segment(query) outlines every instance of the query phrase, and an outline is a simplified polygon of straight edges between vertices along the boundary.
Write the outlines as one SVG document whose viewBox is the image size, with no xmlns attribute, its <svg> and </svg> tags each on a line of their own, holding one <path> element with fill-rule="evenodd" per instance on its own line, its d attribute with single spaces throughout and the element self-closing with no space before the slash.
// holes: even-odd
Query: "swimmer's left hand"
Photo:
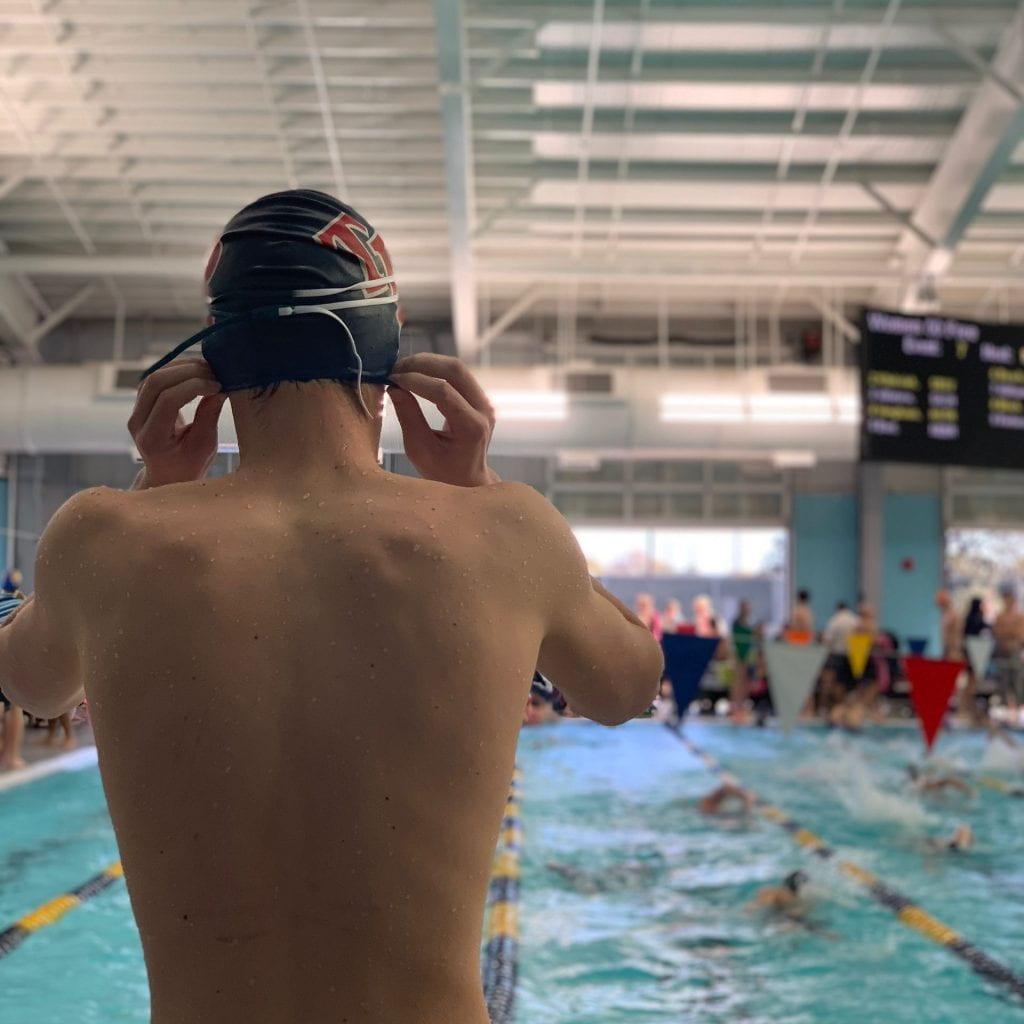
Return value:
<svg viewBox="0 0 1024 1024">
<path fill-rule="evenodd" d="M 397 363 L 391 376 L 394 386 L 388 390 L 402 429 L 406 455 L 424 478 L 466 487 L 480 486 L 500 482 L 500 478 L 487 464 L 487 451 L 495 424 L 495 413 L 483 389 L 464 363 L 452 357 L 429 353 L 421 353 L 402 359 Z M 434 404 L 446 418 L 441 431 L 432 430 L 415 398 L 415 394 Z"/>
</svg>

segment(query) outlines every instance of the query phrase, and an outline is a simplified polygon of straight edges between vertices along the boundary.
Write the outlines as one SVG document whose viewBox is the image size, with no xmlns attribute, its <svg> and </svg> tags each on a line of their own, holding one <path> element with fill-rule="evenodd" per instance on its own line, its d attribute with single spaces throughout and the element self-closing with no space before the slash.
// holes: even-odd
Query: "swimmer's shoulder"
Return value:
<svg viewBox="0 0 1024 1024">
<path fill-rule="evenodd" d="M 85 542 L 101 539 L 109 535 L 111 531 L 126 521 L 131 504 L 127 499 L 129 493 L 102 486 L 87 489 L 72 495 L 52 516 L 44 532 L 41 547 L 48 546 L 59 549 L 67 545 L 78 547 Z"/>
<path fill-rule="evenodd" d="M 37 587 L 50 589 L 66 591 L 77 579 L 88 585 L 98 567 L 107 565 L 111 560 L 111 553 L 119 548 L 126 549 L 125 538 L 126 525 L 130 522 L 129 513 L 130 503 L 125 492 L 106 487 L 95 487 L 77 493 L 67 500 L 52 516 L 41 538 L 37 551 Z"/>
<path fill-rule="evenodd" d="M 567 575 L 587 580 L 586 563 L 568 523 L 558 510 L 532 486 L 517 482 L 503 482 L 480 489 L 483 513 L 494 526 L 496 538 L 520 564 L 524 563 L 539 577 L 547 576 L 555 580 L 565 580 Z"/>
</svg>

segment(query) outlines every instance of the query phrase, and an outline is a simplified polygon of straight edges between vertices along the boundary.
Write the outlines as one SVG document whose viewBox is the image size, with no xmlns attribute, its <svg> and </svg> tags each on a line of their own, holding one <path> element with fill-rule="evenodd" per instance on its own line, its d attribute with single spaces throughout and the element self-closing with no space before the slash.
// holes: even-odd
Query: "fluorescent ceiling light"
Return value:
<svg viewBox="0 0 1024 1024">
<path fill-rule="evenodd" d="M 596 471 L 600 469 L 602 461 L 601 455 L 596 453 L 565 451 L 558 451 L 557 456 L 557 464 L 559 469 L 569 471 Z"/>
<path fill-rule="evenodd" d="M 719 423 L 740 423 L 745 421 L 745 405 L 742 395 L 716 394 L 666 394 L 661 397 L 660 412 L 660 422 Z"/>
<path fill-rule="evenodd" d="M 860 397 L 857 393 L 835 396 L 836 421 L 843 424 L 855 424 L 860 422 L 861 416 L 861 402 Z"/>
<path fill-rule="evenodd" d="M 857 423 L 860 415 L 859 399 L 856 395 L 831 396 L 827 394 L 785 393 L 756 394 L 749 396 L 722 393 L 706 395 L 694 394 L 666 394 L 661 397 L 660 422 L 752 424 L 812 424 Z"/>
<path fill-rule="evenodd" d="M 790 469 L 813 468 L 817 463 L 817 457 L 814 451 L 777 451 L 773 453 L 772 458 L 773 465 L 778 469 Z"/>
<path fill-rule="evenodd" d="M 833 417 L 829 396 L 822 394 L 811 395 L 800 393 L 772 393 L 752 396 L 750 400 L 751 421 L 757 423 L 826 423 L 832 421 Z"/>
<path fill-rule="evenodd" d="M 499 419 L 507 420 L 563 421 L 568 418 L 568 396 L 567 392 L 523 391 L 495 391 L 487 393 Z"/>
</svg>

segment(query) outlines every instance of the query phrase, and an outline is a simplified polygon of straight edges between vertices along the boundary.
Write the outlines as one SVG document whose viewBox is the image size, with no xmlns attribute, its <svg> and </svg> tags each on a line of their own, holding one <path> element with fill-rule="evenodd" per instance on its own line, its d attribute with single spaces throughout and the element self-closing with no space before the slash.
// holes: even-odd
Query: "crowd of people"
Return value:
<svg viewBox="0 0 1024 1024">
<path fill-rule="evenodd" d="M 65 751 L 74 748 L 77 743 L 74 726 L 77 721 L 85 721 L 85 711 L 64 714 L 54 720 L 43 720 L 30 716 L 6 696 L 0 687 L 0 773 L 24 769 L 27 765 L 23 755 L 26 728 L 46 730 L 41 746 L 53 748 L 58 746 Z M 0 601 L 13 599 L 24 600 L 25 596 L 22 590 L 23 574 L 18 568 L 11 568 L 5 574 L 0 587 Z"/>
<path fill-rule="evenodd" d="M 731 624 L 716 615 L 710 598 L 704 595 L 694 598 L 691 619 L 685 618 L 680 601 L 671 598 L 660 611 L 650 593 L 637 594 L 634 612 L 659 641 L 667 632 L 721 639 L 711 670 L 725 696 L 716 705 L 738 723 L 762 721 L 771 706 L 763 648 L 764 640 L 780 639 L 795 643 L 821 642 L 829 651 L 823 670 L 805 710 L 806 718 L 818 717 L 836 726 L 853 729 L 887 718 L 890 708 L 888 701 L 900 676 L 900 638 L 880 625 L 874 605 L 862 599 L 855 606 L 840 600 L 830 618 L 820 625 L 816 620 L 809 590 L 800 589 L 782 630 L 754 621 L 750 601 L 741 600 Z M 948 590 L 940 590 L 934 600 L 941 616 L 942 658 L 965 661 L 965 672 L 956 702 L 958 715 L 966 724 L 983 725 L 988 717 L 988 702 L 981 699 L 979 683 L 966 655 L 968 637 L 990 634 L 993 640 L 992 677 L 995 700 L 1013 712 L 1024 707 L 1024 612 L 1011 585 L 1001 590 L 999 611 L 990 616 L 982 598 L 974 597 L 961 613 Z M 850 637 L 856 634 L 871 637 L 863 671 L 855 671 L 849 656 Z M 662 699 L 667 705 L 673 696 L 670 681 L 663 681 Z"/>
</svg>

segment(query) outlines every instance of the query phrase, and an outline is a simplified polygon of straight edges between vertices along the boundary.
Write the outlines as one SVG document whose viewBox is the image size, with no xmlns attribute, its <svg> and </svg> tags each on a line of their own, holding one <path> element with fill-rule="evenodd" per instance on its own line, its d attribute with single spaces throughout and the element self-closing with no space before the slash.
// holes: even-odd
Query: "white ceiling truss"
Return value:
<svg viewBox="0 0 1024 1024">
<path fill-rule="evenodd" d="M 862 303 L 911 304 L 936 297 L 946 311 L 989 318 L 1024 318 L 1024 5 L 1015 0 L 758 0 L 696 3 L 673 0 L 230 0 L 0 0 L 0 337 L 30 357 L 47 331 L 68 318 L 114 317 L 122 338 L 126 319 L 201 317 L 200 268 L 218 229 L 240 205 L 268 191 L 300 185 L 339 193 L 378 225 L 394 255 L 409 320 L 441 325 L 467 358 L 497 359 L 515 332 L 543 336 L 559 359 L 628 355 L 632 346 L 732 341 L 740 361 L 782 358 L 785 324 L 820 320 L 834 353 L 856 336 L 851 321 Z"/>
</svg>

